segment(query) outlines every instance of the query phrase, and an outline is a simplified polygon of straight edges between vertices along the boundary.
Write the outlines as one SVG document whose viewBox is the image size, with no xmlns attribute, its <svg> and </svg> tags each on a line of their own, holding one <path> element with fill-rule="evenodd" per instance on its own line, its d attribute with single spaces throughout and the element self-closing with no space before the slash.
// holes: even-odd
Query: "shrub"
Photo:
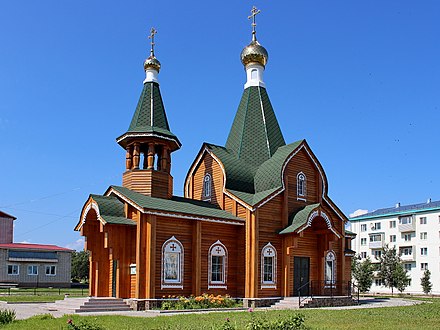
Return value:
<svg viewBox="0 0 440 330">
<path fill-rule="evenodd" d="M 75 325 L 72 319 L 68 319 L 67 322 L 67 328 L 70 330 L 104 330 L 104 328 L 100 326 L 95 324 L 91 324 L 86 321 L 82 321 Z"/>
<path fill-rule="evenodd" d="M 2 309 L 1 311 L 0 309 L 0 324 L 6 324 L 11 323 L 15 320 L 16 316 L 16 314 L 15 310 Z"/>
<path fill-rule="evenodd" d="M 161 309 L 164 310 L 192 309 L 198 309 L 221 308 L 228 308 L 242 306 L 229 296 L 228 295 L 224 296 L 219 295 L 215 296 L 212 294 L 209 295 L 205 293 L 203 295 L 197 296 L 184 297 L 182 296 L 176 298 L 174 297 L 168 296 L 169 300 L 165 300 L 162 302 Z"/>
</svg>

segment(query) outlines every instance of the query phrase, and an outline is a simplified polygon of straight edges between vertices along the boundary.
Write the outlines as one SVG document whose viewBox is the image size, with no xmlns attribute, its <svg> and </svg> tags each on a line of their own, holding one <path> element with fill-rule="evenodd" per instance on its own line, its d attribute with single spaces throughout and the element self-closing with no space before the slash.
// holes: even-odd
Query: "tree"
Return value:
<svg viewBox="0 0 440 330">
<path fill-rule="evenodd" d="M 423 291 L 425 294 L 429 294 L 431 292 L 432 288 L 432 284 L 430 279 L 431 273 L 427 268 L 424 272 L 423 276 L 421 279 L 421 284 Z"/>
<path fill-rule="evenodd" d="M 374 268 L 369 257 L 361 262 L 356 258 L 352 258 L 352 276 L 354 280 L 355 280 L 360 292 L 364 293 L 370 290 L 373 280 L 373 276 Z"/>
<path fill-rule="evenodd" d="M 408 286 L 410 279 L 405 270 L 402 264 L 399 256 L 396 251 L 396 247 L 389 248 L 388 245 L 384 245 L 382 253 L 379 258 L 380 261 L 378 269 L 378 275 L 382 280 L 385 287 L 391 288 L 392 295 L 395 287 L 401 292 Z"/>
<path fill-rule="evenodd" d="M 86 282 L 88 281 L 89 273 L 89 252 L 87 251 L 81 251 L 79 252 L 75 251 L 72 253 L 71 266 L 71 275 L 72 281 L 81 281 Z"/>
</svg>

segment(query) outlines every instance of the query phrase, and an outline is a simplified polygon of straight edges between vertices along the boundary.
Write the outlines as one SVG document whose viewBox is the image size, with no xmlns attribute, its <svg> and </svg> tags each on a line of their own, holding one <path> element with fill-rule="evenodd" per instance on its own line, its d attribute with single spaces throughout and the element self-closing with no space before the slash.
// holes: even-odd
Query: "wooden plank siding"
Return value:
<svg viewBox="0 0 440 330">
<path fill-rule="evenodd" d="M 224 183 L 223 172 L 219 164 L 214 160 L 210 154 L 205 153 L 198 165 L 191 178 L 192 194 L 192 198 L 198 200 L 204 200 L 203 193 L 203 186 L 204 178 L 206 174 L 210 174 L 212 182 L 211 187 L 211 197 L 210 202 L 217 205 L 221 208 L 224 209 L 223 196 L 223 189 Z"/>
</svg>

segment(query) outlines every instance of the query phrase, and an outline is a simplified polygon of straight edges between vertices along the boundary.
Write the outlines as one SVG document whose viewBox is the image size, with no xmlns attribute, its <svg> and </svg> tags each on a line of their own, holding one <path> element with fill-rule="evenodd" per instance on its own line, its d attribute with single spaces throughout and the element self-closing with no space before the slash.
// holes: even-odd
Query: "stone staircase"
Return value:
<svg viewBox="0 0 440 330">
<path fill-rule="evenodd" d="M 90 298 L 82 304 L 79 308 L 75 309 L 75 313 L 100 312 L 123 311 L 133 311 L 122 299 L 116 298 Z"/>
<path fill-rule="evenodd" d="M 53 303 L 48 303 L 46 307 L 46 308 L 49 312 L 52 311 L 61 311 L 66 314 L 74 314 L 77 309 L 87 301 L 90 299 L 88 297 L 82 298 L 83 297 L 79 298 L 66 298 L 63 300 L 58 300 Z"/>
<path fill-rule="evenodd" d="M 298 297 L 284 297 L 284 298 L 276 303 L 270 307 L 270 309 L 281 310 L 292 309 L 296 309 L 300 308 L 299 304 Z"/>
<path fill-rule="evenodd" d="M 278 310 L 285 309 L 313 308 L 324 307 L 347 306 L 355 305 L 358 303 L 350 297 L 320 297 L 306 298 L 299 303 L 298 297 L 286 297 L 281 300 L 270 307 L 270 309 L 274 309 Z"/>
</svg>

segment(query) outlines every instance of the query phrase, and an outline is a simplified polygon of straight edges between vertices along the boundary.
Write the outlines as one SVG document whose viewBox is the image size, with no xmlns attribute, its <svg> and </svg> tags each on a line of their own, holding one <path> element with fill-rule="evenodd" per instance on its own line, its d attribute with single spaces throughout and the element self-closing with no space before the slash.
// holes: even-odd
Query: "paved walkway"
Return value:
<svg viewBox="0 0 440 330">
<path fill-rule="evenodd" d="M 51 314 L 55 317 L 60 317 L 66 314 L 73 314 L 73 309 L 55 305 L 52 303 L 30 303 L 10 304 L 0 301 L 0 309 L 11 309 L 15 310 L 17 319 L 24 319 L 41 314 Z M 346 309 L 369 308 L 391 307 L 400 306 L 409 306 L 422 303 L 424 301 L 396 298 L 360 298 L 360 305 L 340 307 L 327 307 L 324 309 Z M 166 314 L 160 314 L 159 311 L 126 311 L 124 312 L 111 312 L 89 313 L 81 313 L 81 315 L 120 315 L 136 317 L 154 317 L 160 315 L 172 315 L 179 314 L 179 312 Z M 190 313 L 197 313 L 195 310 Z"/>
</svg>

